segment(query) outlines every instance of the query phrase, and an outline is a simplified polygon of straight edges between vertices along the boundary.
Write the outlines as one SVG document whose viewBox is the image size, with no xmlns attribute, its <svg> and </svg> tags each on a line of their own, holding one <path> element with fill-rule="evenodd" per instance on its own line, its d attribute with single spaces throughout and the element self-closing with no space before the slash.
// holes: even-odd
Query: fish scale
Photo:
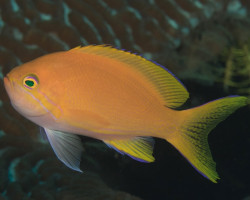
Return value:
<svg viewBox="0 0 250 200">
<path fill-rule="evenodd" d="M 56 155 L 65 165 L 74 170 L 81 172 L 80 163 L 82 151 L 81 141 L 78 135 L 87 136 L 101 140 L 109 146 L 120 153 L 125 154 L 138 161 L 145 162 L 152 162 L 156 159 L 152 156 L 154 143 L 151 137 L 158 137 L 164 139 L 173 145 L 191 164 L 195 169 L 205 177 L 216 183 L 219 178 L 208 144 L 207 137 L 210 131 L 220 122 L 237 109 L 247 104 L 247 97 L 231 96 L 219 99 L 195 108 L 179 111 L 174 110 L 182 105 L 188 98 L 189 94 L 183 84 L 165 68 L 134 54 L 105 45 L 91 45 L 83 47 L 77 47 L 68 51 L 49 54 L 15 68 L 4 77 L 4 84 L 13 106 L 19 113 L 36 124 L 44 128 L 47 137 Z"/>
</svg>

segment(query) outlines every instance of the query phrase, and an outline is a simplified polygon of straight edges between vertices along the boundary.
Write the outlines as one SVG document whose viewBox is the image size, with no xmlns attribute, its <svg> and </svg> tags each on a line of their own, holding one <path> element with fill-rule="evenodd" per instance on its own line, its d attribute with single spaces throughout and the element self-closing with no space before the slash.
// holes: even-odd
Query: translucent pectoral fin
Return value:
<svg viewBox="0 0 250 200">
<path fill-rule="evenodd" d="M 143 162 L 152 162 L 155 160 L 153 156 L 151 155 L 153 154 L 154 140 L 150 137 L 134 137 L 134 138 L 118 140 L 104 140 L 105 143 L 110 147 L 122 154 L 126 154 L 132 158 L 138 161 Z"/>
<path fill-rule="evenodd" d="M 77 171 L 82 172 L 80 168 L 81 154 L 83 150 L 82 144 L 79 136 L 73 134 L 57 131 L 44 128 L 47 138 L 59 160 L 60 160 L 68 167 L 72 169 Z"/>
</svg>

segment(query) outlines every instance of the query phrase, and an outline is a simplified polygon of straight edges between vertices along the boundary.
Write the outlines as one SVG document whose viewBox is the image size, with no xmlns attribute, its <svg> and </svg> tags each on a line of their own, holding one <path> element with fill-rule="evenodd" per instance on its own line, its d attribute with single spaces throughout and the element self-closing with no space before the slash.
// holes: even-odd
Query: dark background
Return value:
<svg viewBox="0 0 250 200">
<path fill-rule="evenodd" d="M 250 97 L 250 68 L 249 51 L 250 45 L 249 16 L 250 2 L 242 0 L 224 0 L 220 1 L 206 0 L 195 1 L 187 0 L 132 0 L 18 0 L 14 1 L 0 0 L 0 79 L 14 67 L 45 54 L 57 51 L 66 50 L 80 45 L 97 44 L 110 44 L 118 48 L 129 50 L 157 62 L 171 70 L 184 84 L 190 93 L 190 98 L 182 109 L 194 107 L 215 99 L 230 95 L 242 95 Z M 216 185 L 200 175 L 192 167 L 173 147 L 164 140 L 156 139 L 154 155 L 157 161 L 149 164 L 140 163 L 119 154 L 105 146 L 102 142 L 84 137 L 82 139 L 85 151 L 82 157 L 82 167 L 85 173 L 81 174 L 67 169 L 55 156 L 50 146 L 40 139 L 39 128 L 19 115 L 11 106 L 1 80 L 0 90 L 0 199 L 12 200 L 25 199 L 58 199 L 62 200 L 91 199 L 143 199 L 147 200 L 160 199 L 235 199 L 246 200 L 250 198 L 250 124 L 250 106 L 243 107 L 217 126 L 209 135 L 209 143 L 213 157 L 217 164 L 217 170 L 221 178 Z"/>
</svg>

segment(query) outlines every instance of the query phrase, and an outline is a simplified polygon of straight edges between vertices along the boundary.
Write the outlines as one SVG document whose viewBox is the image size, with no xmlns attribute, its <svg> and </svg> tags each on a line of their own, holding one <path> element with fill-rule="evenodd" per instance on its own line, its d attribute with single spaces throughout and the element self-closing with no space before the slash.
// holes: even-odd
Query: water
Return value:
<svg viewBox="0 0 250 200">
<path fill-rule="evenodd" d="M 97 44 L 107 44 L 136 53 L 153 60 L 170 69 L 184 84 L 190 93 L 190 98 L 183 108 L 190 108 L 224 96 L 232 95 L 242 95 L 250 97 L 250 62 L 249 58 L 250 38 L 250 23 L 249 18 L 250 2 L 237 0 L 225 0 L 221 1 L 209 0 L 192 1 L 174 0 L 65 0 L 61 1 L 39 0 L 2 0 L 0 6 L 0 79 L 16 66 L 48 53 L 69 49 L 80 45 Z M 250 147 L 249 127 L 250 113 L 249 106 L 240 109 L 215 128 L 209 135 L 209 144 L 221 179 L 217 185 L 200 176 L 172 146 L 165 141 L 156 138 L 154 154 L 157 162 L 146 164 L 137 162 L 110 149 L 99 141 L 83 137 L 82 141 L 85 150 L 83 154 L 81 167 L 85 173 L 74 172 L 64 166 L 56 157 L 47 142 L 40 138 L 39 128 L 18 114 L 11 106 L 7 94 L 1 81 L 0 90 L 0 199 L 12 200 L 25 199 L 61 199 L 65 200 L 70 199 L 134 199 L 156 200 L 169 199 L 250 199 Z"/>
</svg>

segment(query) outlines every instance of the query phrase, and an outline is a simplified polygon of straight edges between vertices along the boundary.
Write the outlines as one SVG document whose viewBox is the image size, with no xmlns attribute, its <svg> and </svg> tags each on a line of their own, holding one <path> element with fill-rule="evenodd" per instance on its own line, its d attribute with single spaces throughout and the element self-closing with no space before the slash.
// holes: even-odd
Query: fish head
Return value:
<svg viewBox="0 0 250 200">
<path fill-rule="evenodd" d="M 55 104 L 51 98 L 53 95 L 53 90 L 51 84 L 57 80 L 50 81 L 51 75 L 46 63 L 46 59 L 37 59 L 14 68 L 4 77 L 4 82 L 5 88 L 11 101 L 12 106 L 21 114 L 25 117 L 30 119 L 35 117 L 36 118 L 43 116 L 47 114 L 53 115 L 52 113 L 56 104 Z"/>
</svg>

